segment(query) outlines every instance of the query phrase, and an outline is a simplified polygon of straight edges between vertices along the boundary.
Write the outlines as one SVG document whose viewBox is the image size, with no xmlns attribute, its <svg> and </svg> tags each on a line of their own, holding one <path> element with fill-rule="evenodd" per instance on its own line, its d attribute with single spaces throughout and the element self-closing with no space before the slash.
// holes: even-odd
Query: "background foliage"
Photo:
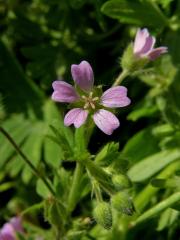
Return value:
<svg viewBox="0 0 180 240">
<path fill-rule="evenodd" d="M 0 118 L 1 124 L 12 136 L 16 142 L 36 166 L 52 180 L 61 200 L 66 202 L 74 164 L 69 162 L 78 152 L 82 153 L 82 144 L 77 134 L 73 135 L 74 129 L 64 127 L 62 119 L 67 106 L 53 103 L 50 98 L 52 91 L 51 86 L 52 80 L 63 79 L 71 83 L 70 65 L 79 62 L 84 59 L 92 64 L 95 74 L 95 80 L 97 84 L 102 84 L 104 89 L 110 87 L 120 70 L 119 58 L 128 44 L 134 37 L 138 27 L 147 27 L 157 37 L 158 45 L 168 46 L 169 52 L 157 61 L 149 64 L 144 71 L 125 80 L 123 84 L 128 87 L 129 93 L 132 103 L 130 107 L 119 112 L 121 127 L 110 137 L 106 137 L 96 128 L 93 134 L 88 149 L 93 155 L 98 154 L 103 144 L 107 144 L 102 156 L 99 161 L 100 166 L 104 162 L 111 163 L 112 158 L 118 161 L 128 161 L 128 175 L 133 183 L 132 193 L 138 214 L 142 213 L 141 218 L 126 234 L 127 239 L 156 239 L 176 239 L 179 227 L 179 205 L 175 202 L 169 201 L 164 208 L 156 209 L 153 215 L 142 217 L 144 212 L 179 191 L 180 149 L 180 74 L 179 70 L 180 60 L 180 1 L 176 0 L 60 0 L 33 0 L 29 1 L 19 0 L 0 0 Z M 0 224 L 4 222 L 9 217 L 20 212 L 34 204 L 39 204 L 46 195 L 47 190 L 43 186 L 41 181 L 36 181 L 29 168 L 16 153 L 8 141 L 0 134 Z M 84 190 L 78 198 L 78 204 L 72 214 L 74 221 L 68 233 L 69 239 L 118 239 L 119 232 L 114 230 L 108 232 L 91 220 L 87 225 L 85 218 L 92 217 L 89 181 L 85 176 L 81 181 Z M 35 205 L 34 209 L 25 215 L 28 231 L 33 235 L 42 235 L 48 239 L 50 226 L 44 221 L 40 205 Z M 116 223 L 121 228 L 119 219 Z"/>
</svg>

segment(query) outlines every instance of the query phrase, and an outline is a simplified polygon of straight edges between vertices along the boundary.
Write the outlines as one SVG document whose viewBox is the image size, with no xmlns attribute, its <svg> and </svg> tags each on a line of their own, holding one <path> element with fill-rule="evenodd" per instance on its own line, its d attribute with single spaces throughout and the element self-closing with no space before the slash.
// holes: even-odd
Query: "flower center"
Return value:
<svg viewBox="0 0 180 240">
<path fill-rule="evenodd" d="M 84 109 L 86 109 L 90 108 L 95 109 L 95 105 L 96 103 L 99 99 L 99 97 L 93 97 L 93 92 L 91 92 L 90 91 L 89 96 L 84 96 L 83 94 L 82 99 L 84 100 L 85 104 L 84 105 Z"/>
</svg>

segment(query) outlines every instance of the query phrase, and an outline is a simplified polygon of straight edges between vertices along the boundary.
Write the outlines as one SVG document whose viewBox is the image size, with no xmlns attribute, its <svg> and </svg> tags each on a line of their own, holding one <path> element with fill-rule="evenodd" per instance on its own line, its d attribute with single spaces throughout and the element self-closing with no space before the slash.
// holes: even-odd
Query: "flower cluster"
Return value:
<svg viewBox="0 0 180 240">
<path fill-rule="evenodd" d="M 23 232 L 22 221 L 20 217 L 14 217 L 7 223 L 5 223 L 0 231 L 0 240 L 15 240 L 16 238 L 16 232 L 24 233 Z"/>
<path fill-rule="evenodd" d="M 133 47 L 133 51 L 134 55 L 138 58 L 147 58 L 150 60 L 154 60 L 160 56 L 162 54 L 167 52 L 167 47 L 163 47 L 163 46 L 156 48 L 154 48 L 155 43 L 156 41 L 155 37 L 151 36 L 146 28 L 142 29 L 140 29 L 137 31 Z"/>
<path fill-rule="evenodd" d="M 99 93 L 99 89 L 96 87 L 94 87 L 94 76 L 93 71 L 90 64 L 86 61 L 82 61 L 79 65 L 73 64 L 71 68 L 72 77 L 75 83 L 75 87 L 63 81 L 54 81 L 52 85 L 54 90 L 52 95 L 52 99 L 57 102 L 69 103 L 74 104 L 75 107 L 66 114 L 64 120 L 64 124 L 69 127 L 72 123 L 77 128 L 84 124 L 87 118 L 90 113 L 94 121 L 98 128 L 102 130 L 105 134 L 110 135 L 112 134 L 114 130 L 120 126 L 120 123 L 118 119 L 110 110 L 110 108 L 116 108 L 128 106 L 130 104 L 130 100 L 127 96 L 127 88 L 123 86 L 118 86 L 112 87 L 107 90 L 102 94 Z"/>
</svg>

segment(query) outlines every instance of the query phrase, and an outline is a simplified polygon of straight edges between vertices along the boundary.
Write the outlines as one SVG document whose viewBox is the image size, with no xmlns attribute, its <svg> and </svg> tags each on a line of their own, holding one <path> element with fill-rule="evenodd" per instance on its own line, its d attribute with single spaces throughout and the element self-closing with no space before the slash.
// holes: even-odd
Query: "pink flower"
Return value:
<svg viewBox="0 0 180 240">
<path fill-rule="evenodd" d="M 0 240 L 15 240 L 16 238 L 16 232 L 23 232 L 22 224 L 21 219 L 20 217 L 16 217 L 12 218 L 8 223 L 5 223 L 0 231 Z"/>
<path fill-rule="evenodd" d="M 72 123 L 77 128 L 84 124 L 88 116 L 88 114 L 92 114 L 92 117 L 95 123 L 102 131 L 108 135 L 112 134 L 114 130 L 120 126 L 120 123 L 117 117 L 111 112 L 107 110 L 105 110 L 109 108 L 115 108 L 128 106 L 130 104 L 130 100 L 127 96 L 127 89 L 123 86 L 119 86 L 113 87 L 107 90 L 100 97 L 97 88 L 93 87 L 94 83 L 94 76 L 93 71 L 90 65 L 87 61 L 83 61 L 78 65 L 73 64 L 71 67 L 71 71 L 73 79 L 75 83 L 75 87 L 63 81 L 54 81 L 52 85 L 54 90 L 52 95 L 52 99 L 57 102 L 72 103 L 77 106 L 72 109 L 65 115 L 64 122 L 65 126 L 70 126 Z M 102 108 L 105 107 L 106 109 Z"/>
<path fill-rule="evenodd" d="M 0 232 L 0 240 L 15 240 L 15 231 L 13 227 L 10 223 L 5 223 L 7 224 L 4 224 Z"/>
<path fill-rule="evenodd" d="M 15 217 L 11 218 L 9 222 L 12 226 L 16 232 L 23 232 L 24 231 L 22 225 L 22 218 L 20 217 Z"/>
<path fill-rule="evenodd" d="M 137 31 L 134 43 L 133 51 L 136 57 L 137 56 L 139 58 L 147 57 L 150 60 L 154 60 L 160 56 L 162 54 L 167 52 L 167 47 L 162 47 L 154 48 L 155 43 L 156 41 L 155 37 L 149 35 L 149 33 L 147 29 L 145 27 L 144 29 L 140 29 Z"/>
</svg>

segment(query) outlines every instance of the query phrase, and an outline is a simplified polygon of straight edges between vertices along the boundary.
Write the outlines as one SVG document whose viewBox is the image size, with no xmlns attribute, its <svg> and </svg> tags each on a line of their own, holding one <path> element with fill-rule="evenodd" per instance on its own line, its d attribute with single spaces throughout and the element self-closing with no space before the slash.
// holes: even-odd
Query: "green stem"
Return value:
<svg viewBox="0 0 180 240">
<path fill-rule="evenodd" d="M 115 239 L 126 240 L 126 236 L 128 231 L 128 221 L 126 221 L 127 216 L 122 216 L 120 213 L 115 210 L 113 212 L 113 222 L 112 235 L 112 239 Z M 121 215 L 121 219 L 120 217 Z"/>
<path fill-rule="evenodd" d="M 60 240 L 61 238 L 61 231 L 58 227 L 56 230 L 56 240 Z"/>
<path fill-rule="evenodd" d="M 124 69 L 119 75 L 116 79 L 112 86 L 117 86 L 121 84 L 122 82 L 129 74 L 128 70 Z"/>
<path fill-rule="evenodd" d="M 70 214 L 74 209 L 77 203 L 79 195 L 81 194 L 79 187 L 81 181 L 82 175 L 84 169 L 83 165 L 79 162 L 76 162 L 76 166 L 75 171 L 73 176 L 72 185 L 69 195 L 68 202 L 68 210 Z"/>
<path fill-rule="evenodd" d="M 141 212 L 146 206 L 147 205 L 154 194 L 159 191 L 159 188 L 156 188 L 149 184 L 149 185 L 142 190 L 136 197 L 134 201 L 135 205 L 137 210 Z M 161 173 L 157 175 L 157 178 L 163 178 L 167 179 L 169 177 L 178 169 L 179 169 L 180 165 L 179 159 L 178 161 L 172 163 L 165 168 Z"/>
<path fill-rule="evenodd" d="M 49 183 L 44 176 L 43 177 L 36 168 L 31 162 L 28 158 L 22 151 L 10 135 L 3 127 L 0 127 L 0 130 L 2 133 L 8 140 L 12 145 L 16 151 L 21 157 L 24 161 L 31 169 L 37 177 L 41 179 L 49 190 L 54 197 L 55 195 L 55 193 L 53 189 Z"/>
<path fill-rule="evenodd" d="M 142 222 L 143 222 L 148 219 L 161 212 L 167 208 L 170 207 L 177 202 L 180 201 L 180 192 L 176 192 L 178 193 L 175 193 L 166 199 L 162 201 L 150 209 L 145 212 L 139 217 L 137 219 L 135 222 L 132 222 L 132 225 L 136 225 Z"/>
</svg>

